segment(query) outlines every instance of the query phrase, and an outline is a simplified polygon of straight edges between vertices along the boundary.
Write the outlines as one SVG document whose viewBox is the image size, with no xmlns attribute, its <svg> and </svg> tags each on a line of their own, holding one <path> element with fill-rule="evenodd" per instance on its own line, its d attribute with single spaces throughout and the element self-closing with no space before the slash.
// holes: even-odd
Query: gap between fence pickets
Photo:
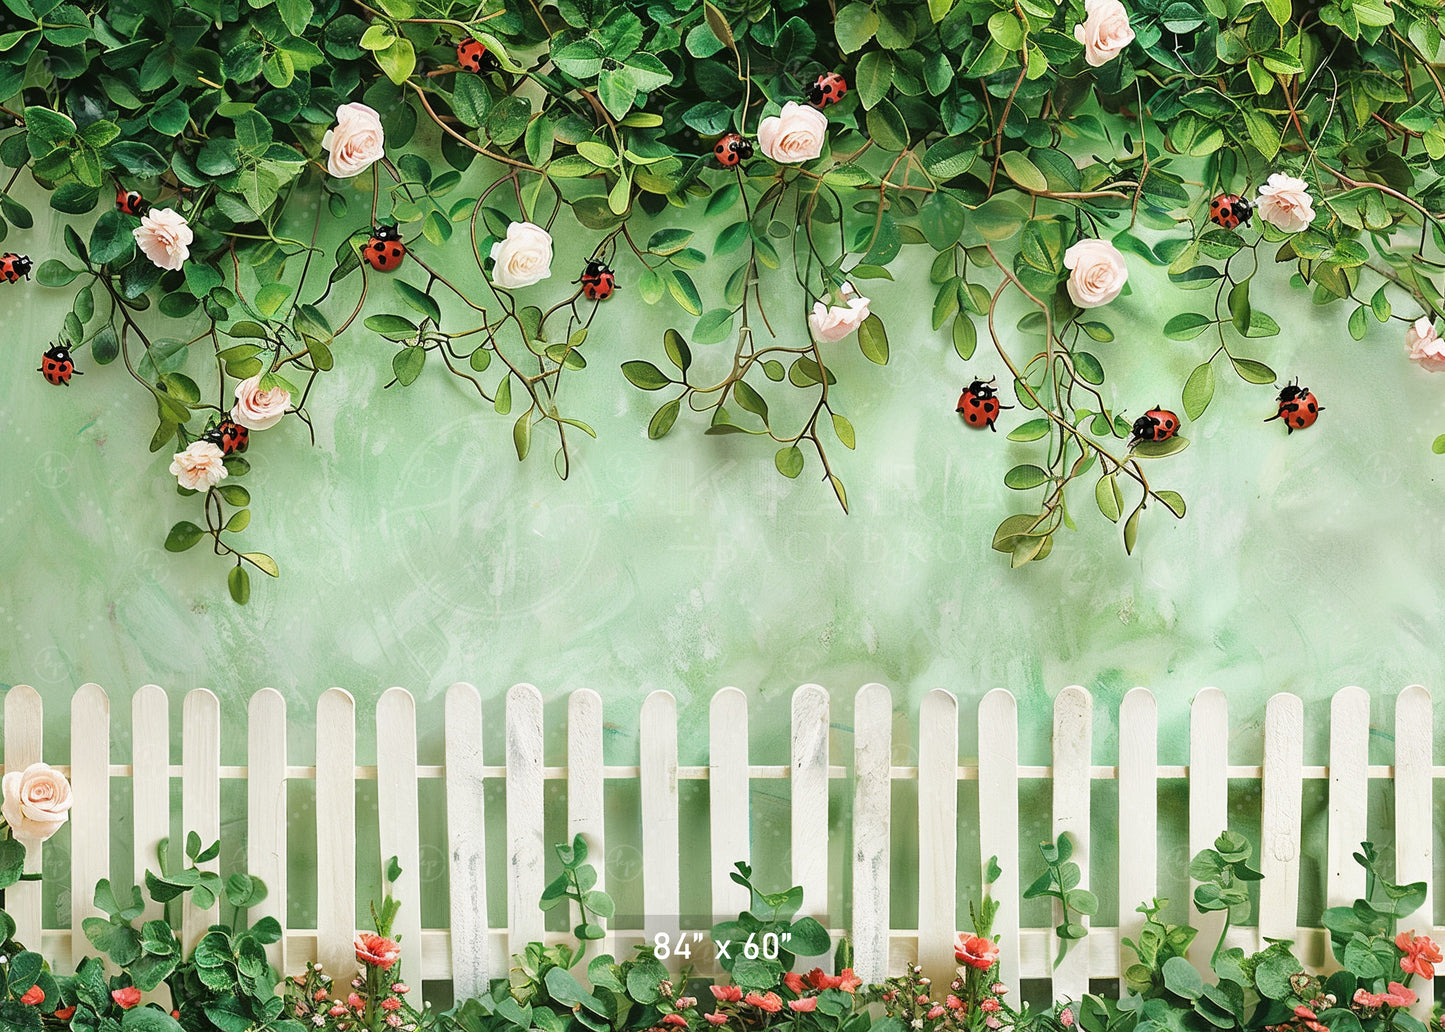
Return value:
<svg viewBox="0 0 1445 1032">
<path fill-rule="evenodd" d="M 317 807 L 318 929 L 287 929 L 271 955 L 282 968 L 312 957 L 341 970 L 353 963 L 357 780 L 378 779 L 377 864 L 399 857 L 403 872 L 393 890 L 404 903 L 419 897 L 419 781 L 446 776 L 453 930 L 420 928 L 419 907 L 405 907 L 398 928 L 406 940 L 420 943 L 420 977 L 453 979 L 475 993 L 530 939 L 559 940 L 564 933 L 546 933 L 537 906 L 548 855 L 540 818 L 545 780 L 568 778 L 568 834 L 583 834 L 605 879 L 602 786 L 606 779 L 633 778 L 641 782 L 645 913 L 676 920 L 679 899 L 678 780 L 711 780 L 714 910 L 730 912 L 746 904 L 746 894 L 725 878 L 733 860 L 748 857 L 749 781 L 782 777 L 794 781 L 792 875 L 805 891 L 805 911 L 836 927 L 843 915 L 829 915 L 829 782 L 851 775 L 849 766 L 831 763 L 831 697 L 817 684 L 793 693 L 790 764 L 748 763 L 747 697 L 727 688 L 712 699 L 709 765 L 679 766 L 677 700 L 654 691 L 643 704 L 638 765 L 602 763 L 602 699 L 588 689 L 569 698 L 568 764 L 543 765 L 543 698 L 533 685 L 518 685 L 507 693 L 505 765 L 482 763 L 482 705 L 476 688 L 458 683 L 447 692 L 446 765 L 417 764 L 414 697 L 395 687 L 378 700 L 375 719 L 393 745 L 375 767 L 356 764 L 356 701 L 342 689 L 330 689 L 317 701 L 316 766 L 286 763 L 286 701 L 269 688 L 252 697 L 246 766 L 221 765 L 218 699 L 202 688 L 182 697 L 181 764 L 169 763 L 168 696 L 151 684 L 132 697 L 133 763 L 111 764 L 110 700 L 99 686 L 87 683 L 70 701 L 75 801 L 71 830 L 72 928 L 40 935 L 54 956 L 89 952 L 79 924 L 93 912 L 93 881 L 109 873 L 110 778 L 133 775 L 136 882 L 169 828 L 170 779 L 182 779 L 182 824 L 209 842 L 220 834 L 219 780 L 240 775 L 247 778 L 249 868 L 271 886 L 272 896 L 254 913 L 285 917 L 288 781 L 315 777 Z M 1430 880 L 1434 781 L 1445 769 L 1432 763 L 1432 701 L 1424 687 L 1407 687 L 1396 700 L 1394 765 L 1369 764 L 1369 696 L 1352 686 L 1333 696 L 1329 766 L 1302 764 L 1303 702 L 1282 692 L 1266 706 L 1264 763 L 1229 765 L 1232 729 L 1223 692 L 1204 688 L 1192 702 L 1189 765 L 1157 764 L 1157 703 L 1151 692 L 1135 688 L 1121 704 L 1119 766 L 1092 764 L 1093 699 L 1081 686 L 1063 690 L 1055 701 L 1052 765 L 1018 765 L 1017 703 L 1006 690 L 993 690 L 978 704 L 979 740 L 990 744 L 978 764 L 958 764 L 958 700 L 940 688 L 924 698 L 911 742 L 919 748 L 917 767 L 892 764 L 894 708 L 886 687 L 868 684 L 855 700 L 855 820 L 851 853 L 860 975 L 880 977 L 919 957 L 932 977 L 951 975 L 951 945 L 960 920 L 952 873 L 960 862 L 982 864 L 996 854 L 1005 873 L 989 888 L 999 900 L 1002 976 L 1013 987 L 1022 978 L 1053 977 L 1056 996 L 1082 993 L 1088 978 L 1115 978 L 1126 963 L 1121 938 L 1137 933 L 1138 917 L 1122 913 L 1119 928 L 1094 928 L 1055 971 L 1053 931 L 1019 927 L 1018 789 L 1021 779 L 1054 779 L 1053 832 L 1076 836 L 1075 859 L 1086 862 L 1096 829 L 1089 810 L 1091 780 L 1119 779 L 1121 814 L 1114 832 L 1130 847 L 1157 828 L 1157 781 L 1189 777 L 1189 853 L 1208 846 L 1225 825 L 1230 778 L 1262 780 L 1260 863 L 1267 872 L 1258 928 L 1232 928 L 1229 942 L 1254 950 L 1264 935 L 1295 937 L 1301 959 L 1313 967 L 1332 965 L 1324 931 L 1294 928 L 1300 861 L 1303 780 L 1329 779 L 1328 904 L 1348 902 L 1364 883 L 1350 857 L 1366 827 L 1369 780 L 1396 777 L 1396 839 L 1400 880 Z M 889 929 L 892 783 L 917 779 L 920 929 Z M 483 782 L 506 778 L 506 926 L 488 927 Z M 43 757 L 43 704 L 35 690 L 17 685 L 6 694 L 4 740 L 8 771 Z M 1119 898 L 1138 895 L 1157 882 L 1157 855 L 1149 849 L 1120 848 Z M 14 886 L 9 901 L 22 937 L 37 938 L 41 918 L 38 885 Z M 957 781 L 979 780 L 979 829 L 956 828 Z M 609 929 L 606 945 L 620 956 L 648 930 Z M 1439 937 L 1431 919 L 1433 890 L 1418 913 L 1400 924 Z M 196 938 L 210 915 L 183 911 L 183 939 Z M 1218 935 L 1194 913 L 1204 948 Z M 32 871 L 42 867 L 43 846 L 26 859 Z"/>
</svg>

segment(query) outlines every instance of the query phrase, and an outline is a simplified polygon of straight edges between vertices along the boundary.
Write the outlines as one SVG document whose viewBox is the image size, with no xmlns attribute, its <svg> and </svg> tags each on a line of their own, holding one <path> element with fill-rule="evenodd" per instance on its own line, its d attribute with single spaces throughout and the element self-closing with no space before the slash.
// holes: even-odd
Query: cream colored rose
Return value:
<svg viewBox="0 0 1445 1032">
<path fill-rule="evenodd" d="M 822 112 L 812 107 L 789 100 L 783 107 L 779 115 L 764 118 L 758 127 L 757 136 L 762 151 L 770 159 L 778 163 L 798 163 L 819 158 L 826 138 L 828 119 Z"/>
<path fill-rule="evenodd" d="M 193 241 L 194 235 L 184 216 L 171 208 L 151 210 L 141 217 L 141 225 L 133 230 L 133 237 L 146 257 L 159 267 L 168 270 L 180 270 L 189 256 L 189 246 Z"/>
<path fill-rule="evenodd" d="M 1406 345 L 1408 357 L 1430 371 L 1445 371 L 1445 343 L 1438 334 L 1431 319 L 1427 317 L 1422 317 L 1414 322 L 1406 331 Z"/>
<path fill-rule="evenodd" d="M 513 222 L 508 227 L 506 238 L 493 244 L 490 254 L 495 263 L 492 279 L 499 286 L 510 289 L 529 286 L 549 277 L 553 254 L 552 239 L 545 229 L 529 222 Z"/>
<path fill-rule="evenodd" d="M 1102 66 L 1117 57 L 1136 37 L 1130 25 L 1127 11 L 1118 0 L 1085 0 L 1086 20 L 1074 28 L 1075 38 L 1085 46 L 1085 61 L 1092 67 Z"/>
<path fill-rule="evenodd" d="M 327 166 L 330 175 L 340 178 L 349 178 L 358 175 L 384 156 L 384 134 L 378 113 L 373 109 L 361 103 L 349 103 L 336 110 L 337 125 L 326 132 L 321 145 L 329 151 Z"/>
<path fill-rule="evenodd" d="M 0 783 L 3 799 L 0 811 L 15 836 L 39 842 L 49 839 L 67 821 L 72 803 L 71 787 L 64 775 L 44 763 L 33 763 L 23 770 L 6 773 Z"/>
<path fill-rule="evenodd" d="M 832 342 L 840 340 L 856 330 L 869 315 L 870 299 L 858 295 L 850 284 L 844 283 L 838 292 L 838 299 L 846 303 L 842 306 L 825 304 L 822 300 L 816 301 L 808 318 L 813 337 L 820 342 Z"/>
<path fill-rule="evenodd" d="M 1068 294 L 1079 308 L 1091 308 L 1104 305 L 1118 297 L 1128 277 L 1123 255 L 1109 242 L 1097 239 L 1083 239 L 1071 246 L 1064 254 L 1064 266 L 1071 270 L 1067 285 Z"/>
<path fill-rule="evenodd" d="M 1305 181 L 1282 173 L 1273 173 L 1266 184 L 1259 188 L 1256 210 L 1263 219 L 1284 232 L 1300 232 L 1310 225 L 1316 215 Z"/>
<path fill-rule="evenodd" d="M 174 455 L 169 471 L 176 476 L 179 486 L 191 490 L 204 490 L 214 486 L 227 476 L 228 472 L 223 462 L 224 455 L 220 447 L 213 443 L 204 440 L 194 442 L 184 451 Z"/>
<path fill-rule="evenodd" d="M 257 374 L 237 384 L 234 394 L 236 400 L 230 415 L 234 421 L 251 430 L 262 430 L 270 428 L 281 420 L 291 401 L 291 393 L 279 385 L 266 390 L 260 388 L 261 375 Z"/>
</svg>

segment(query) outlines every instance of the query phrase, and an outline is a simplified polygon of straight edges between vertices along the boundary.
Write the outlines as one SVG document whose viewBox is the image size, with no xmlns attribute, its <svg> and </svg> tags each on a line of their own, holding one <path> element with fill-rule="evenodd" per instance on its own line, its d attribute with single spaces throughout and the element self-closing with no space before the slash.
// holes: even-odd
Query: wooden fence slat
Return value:
<svg viewBox="0 0 1445 1032">
<path fill-rule="evenodd" d="M 1301 827 L 1303 744 L 1304 726 L 1302 700 L 1290 693 L 1278 693 L 1271 697 L 1266 706 L 1262 799 L 1260 868 L 1264 876 L 1260 886 L 1258 929 L 1262 947 L 1264 937 L 1295 939 L 1297 921 Z"/>
<path fill-rule="evenodd" d="M 1189 795 L 1189 858 L 1211 846 L 1228 825 L 1228 745 L 1230 733 L 1226 696 L 1218 688 L 1206 687 L 1197 693 L 1191 707 L 1190 730 Z M 1224 926 L 1224 914 L 1220 912 L 1201 913 L 1193 902 L 1193 890 L 1199 883 L 1190 879 L 1189 923 L 1199 930 L 1186 955 L 1197 968 L 1208 971 L 1210 956 Z"/>
<path fill-rule="evenodd" d="M 320 697 L 316 712 L 317 960 L 338 978 L 355 965 L 354 937 L 356 930 L 356 802 L 354 776 L 356 761 L 355 699 L 342 688 L 330 688 Z"/>
<path fill-rule="evenodd" d="M 454 996 L 458 999 L 476 997 L 488 989 L 490 973 L 490 943 L 486 883 L 486 827 L 484 801 L 483 712 L 479 693 L 474 686 L 459 681 L 448 688 L 445 704 L 445 779 L 449 858 L 450 946 Z"/>
<path fill-rule="evenodd" d="M 43 761 L 43 703 L 37 691 L 29 685 L 15 685 L 6 694 L 4 706 L 5 772 L 22 771 L 31 764 Z M 42 923 L 42 889 L 39 881 L 21 881 L 6 891 L 6 908 L 16 923 L 16 939 L 34 949 L 40 947 Z M 26 848 L 25 873 L 41 872 L 43 844 L 21 838 Z"/>
<path fill-rule="evenodd" d="M 857 694 L 854 707 L 855 769 L 855 791 L 853 811 L 853 884 L 852 923 L 855 974 L 866 983 L 881 983 L 887 977 L 891 906 L 890 886 L 892 721 L 893 716 L 891 694 L 887 688 L 877 683 L 865 685 Z"/>
<path fill-rule="evenodd" d="M 247 871 L 262 880 L 269 890 L 267 896 L 250 909 L 252 922 L 268 916 L 279 921 L 283 932 L 281 940 L 266 947 L 270 961 L 281 972 L 289 971 L 285 932 L 288 926 L 287 906 L 287 843 L 289 810 L 286 767 L 288 758 L 287 709 L 285 698 L 275 689 L 265 687 L 253 695 L 248 706 L 247 775 Z"/>
<path fill-rule="evenodd" d="M 709 796 L 712 915 L 717 919 L 732 918 L 749 907 L 749 891 L 731 880 L 730 875 L 738 861 L 751 863 L 750 837 L 749 731 L 747 699 L 743 692 L 734 687 L 725 687 L 714 695 L 710 705 L 709 736 Z"/>
<path fill-rule="evenodd" d="M 1121 703 L 1119 721 L 1118 859 L 1119 869 L 1118 923 L 1121 940 L 1126 937 L 1138 942 L 1145 919 L 1136 907 L 1151 902 L 1158 892 L 1157 699 L 1148 689 L 1140 687 L 1127 692 Z M 1120 955 L 1123 968 L 1134 962 L 1132 950 Z"/>
<path fill-rule="evenodd" d="M 1370 699 L 1360 687 L 1344 687 L 1334 695 L 1331 704 L 1329 778 L 1329 814 L 1327 836 L 1326 906 L 1348 906 L 1365 894 L 1365 871 L 1352 857 L 1367 836 L 1368 790 L 1368 744 L 1370 725 Z"/>
<path fill-rule="evenodd" d="M 509 874 L 507 895 L 509 953 L 521 953 L 527 942 L 541 939 L 545 930 L 544 915 L 537 904 L 544 886 L 545 861 L 543 816 L 544 800 L 542 768 L 543 758 L 543 711 L 541 695 L 533 685 L 523 683 L 514 686 L 507 694 L 506 719 L 506 802 Z"/>
<path fill-rule="evenodd" d="M 1005 689 L 994 689 L 985 695 L 978 709 L 979 773 L 979 836 L 981 869 L 986 872 L 989 859 L 996 856 L 1001 872 L 998 880 L 985 886 L 999 906 L 992 929 L 1000 936 L 1000 977 L 1017 1001 L 1021 986 L 1019 831 L 1017 703 L 1013 695 Z"/>
<path fill-rule="evenodd" d="M 393 896 L 400 904 L 393 927 L 402 946 L 402 973 L 415 980 L 421 973 L 421 929 L 420 846 L 416 721 L 416 707 L 414 697 L 402 687 L 392 687 L 382 694 L 376 706 L 379 842 L 383 879 L 389 859 L 395 855 L 401 868 L 399 877 L 391 887 Z"/>
<path fill-rule="evenodd" d="M 828 912 L 829 820 L 829 695 L 820 685 L 808 684 L 798 688 L 792 696 L 791 733 L 791 858 L 792 882 L 805 890 L 800 913 L 826 919 Z"/>
<path fill-rule="evenodd" d="M 1072 860 L 1080 869 L 1079 889 L 1089 889 L 1092 743 L 1092 698 L 1080 685 L 1063 689 L 1055 700 L 1053 738 L 1053 837 L 1069 832 L 1074 840 Z M 1069 952 L 1053 972 L 1054 999 L 1082 1000 L 1088 988 L 1088 952 L 1085 942 L 1074 942 Z M 1055 902 L 1054 919 L 1056 923 L 1062 920 L 1061 906 Z M 1076 919 L 1087 927 L 1089 919 L 1079 914 Z"/>
<path fill-rule="evenodd" d="M 134 827 L 133 864 L 133 885 L 143 885 L 146 870 L 159 870 L 158 848 L 161 840 L 169 837 L 171 812 L 169 758 L 170 743 L 169 722 L 169 700 L 164 690 L 155 685 L 145 685 L 132 698 L 133 823 Z M 162 917 L 162 906 L 146 894 L 142 922 Z"/>
<path fill-rule="evenodd" d="M 83 919 L 92 916 L 104 916 L 94 904 L 94 892 L 98 880 L 110 877 L 110 830 L 109 764 L 111 743 L 110 702 L 104 690 L 98 684 L 85 683 L 71 699 L 71 780 L 73 796 L 71 815 L 71 962 L 76 965 L 91 949 L 83 930 Z"/>
<path fill-rule="evenodd" d="M 670 692 L 659 690 L 649 694 L 641 707 L 640 746 L 640 797 L 642 830 L 644 927 L 648 938 L 662 931 L 676 936 L 680 915 L 680 892 L 677 730 L 676 700 Z"/>
<path fill-rule="evenodd" d="M 596 890 L 605 891 L 607 878 L 604 815 L 604 793 L 603 708 L 602 699 L 596 691 L 584 688 L 573 692 L 569 698 L 568 717 L 568 843 L 580 833 L 588 845 L 589 857 L 597 872 Z M 600 919 L 609 932 L 598 945 L 601 952 L 612 954 L 616 948 L 610 920 Z M 579 917 L 573 905 L 574 925 Z"/>
<path fill-rule="evenodd" d="M 1417 934 L 1433 936 L 1433 781 L 1432 758 L 1433 717 L 1431 695 L 1423 686 L 1415 685 L 1403 689 L 1396 702 L 1395 751 L 1395 809 L 1396 881 L 1401 884 L 1424 880 L 1427 888 L 1425 900 L 1414 914 L 1401 918 L 1396 927 L 1402 930 L 1415 929 Z M 1427 988 L 1419 991 L 1419 999 L 1410 1012 L 1423 1022 L 1429 1020 L 1435 994 Z"/>
<path fill-rule="evenodd" d="M 956 698 L 944 689 L 934 689 L 925 696 L 920 706 L 919 725 L 918 843 L 919 927 L 918 963 L 926 975 L 942 986 L 948 982 L 957 966 L 954 954 L 958 931 L 957 904 L 957 822 L 958 708 Z"/>
<path fill-rule="evenodd" d="M 183 705 L 182 750 L 182 844 L 192 831 L 199 835 L 203 850 L 220 839 L 220 713 L 218 698 L 207 689 L 194 689 L 186 694 Z M 205 911 L 195 906 L 192 893 L 183 898 L 181 943 L 188 954 L 215 920 L 215 905 Z M 198 865 L 201 869 L 216 872 L 220 870 L 219 856 Z"/>
</svg>

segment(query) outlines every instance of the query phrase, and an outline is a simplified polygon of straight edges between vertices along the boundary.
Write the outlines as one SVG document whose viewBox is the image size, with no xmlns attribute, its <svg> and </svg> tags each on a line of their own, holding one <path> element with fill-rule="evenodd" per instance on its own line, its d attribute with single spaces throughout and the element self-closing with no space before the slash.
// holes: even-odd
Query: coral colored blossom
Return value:
<svg viewBox="0 0 1445 1032">
<path fill-rule="evenodd" d="M 989 940 L 978 936 L 961 937 L 955 951 L 955 956 L 958 963 L 967 965 L 979 970 L 988 971 L 998 959 L 999 949 L 997 945 Z"/>
<path fill-rule="evenodd" d="M 679 1014 L 673 1013 L 662 1016 L 662 1024 L 682 1027 L 686 1027 L 688 1023 L 685 1017 Z"/>
<path fill-rule="evenodd" d="M 142 994 L 139 990 L 132 986 L 112 991 L 110 995 L 115 1003 L 123 1009 L 129 1009 L 140 1003 Z"/>
<path fill-rule="evenodd" d="M 740 1002 L 743 998 L 741 988 L 735 985 L 710 985 L 709 989 L 716 1000 L 723 1002 Z"/>
<path fill-rule="evenodd" d="M 818 1000 L 816 996 L 812 996 L 796 1000 L 790 1001 L 788 1005 L 794 1012 L 812 1012 L 816 1010 Z"/>
<path fill-rule="evenodd" d="M 400 999 L 394 996 L 389 996 L 383 1000 L 380 1004 L 381 1009 L 390 1012 L 398 1011 L 402 1005 Z"/>
<path fill-rule="evenodd" d="M 941 1005 L 936 1004 L 926 1013 L 925 1017 L 930 1020 L 940 1018 L 945 1012 L 945 1008 Z"/>
<path fill-rule="evenodd" d="M 945 1002 L 948 1007 L 957 1010 L 962 1009 L 963 1005 L 962 999 L 951 993 L 947 995 Z"/>
<path fill-rule="evenodd" d="M 790 971 L 783 974 L 783 983 L 792 993 L 801 994 L 806 988 L 803 976 L 795 972 Z"/>
<path fill-rule="evenodd" d="M 45 1000 L 45 995 L 43 990 L 37 985 L 32 985 L 20 998 L 19 1003 L 27 1005 L 37 1005 L 41 1003 Z"/>
<path fill-rule="evenodd" d="M 363 997 L 353 992 L 348 997 L 347 1002 L 349 1006 L 359 1011 L 365 1007 L 365 1001 Z"/>
<path fill-rule="evenodd" d="M 862 979 L 856 975 L 851 967 L 844 969 L 838 977 L 838 985 L 835 987 L 847 992 L 852 993 L 862 985 Z"/>
<path fill-rule="evenodd" d="M 1001 1006 L 997 999 L 988 998 L 980 1002 L 979 1006 L 982 1011 L 989 1012 L 996 1012 L 1000 1010 Z"/>
<path fill-rule="evenodd" d="M 64 1007 L 59 1007 L 52 1013 L 55 1018 L 63 1021 L 68 1020 L 73 1016 L 76 1010 L 76 1004 Z"/>
<path fill-rule="evenodd" d="M 748 993 L 743 999 L 744 1003 L 757 1007 L 769 1013 L 777 1013 L 782 1009 L 783 1001 L 775 992 L 770 991 L 762 995 L 755 992 Z"/>
<path fill-rule="evenodd" d="M 356 959 L 364 964 L 384 970 L 390 969 L 399 959 L 401 950 L 397 942 L 371 932 L 358 932 L 354 941 Z"/>
<path fill-rule="evenodd" d="M 1401 970 L 1409 974 L 1416 974 L 1425 979 L 1432 979 L 1434 975 L 1434 964 L 1443 962 L 1440 948 L 1427 936 L 1414 936 L 1413 929 L 1396 935 L 1395 945 L 1407 955 L 1400 959 Z"/>
<path fill-rule="evenodd" d="M 717 1012 L 712 1012 L 704 1015 L 705 1020 L 716 1027 L 727 1023 L 727 1015 Z"/>
</svg>

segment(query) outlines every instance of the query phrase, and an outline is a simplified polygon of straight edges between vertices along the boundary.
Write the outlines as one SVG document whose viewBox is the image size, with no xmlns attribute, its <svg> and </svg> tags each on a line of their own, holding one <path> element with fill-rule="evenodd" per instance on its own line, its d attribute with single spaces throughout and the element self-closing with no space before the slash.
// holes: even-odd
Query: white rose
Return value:
<svg viewBox="0 0 1445 1032">
<path fill-rule="evenodd" d="M 49 839 L 67 821 L 72 802 L 70 785 L 64 775 L 44 763 L 33 763 L 23 770 L 6 773 L 0 783 L 3 799 L 0 812 L 16 836 L 39 842 Z"/>
<path fill-rule="evenodd" d="M 1085 46 L 1085 61 L 1092 67 L 1101 66 L 1117 57 L 1136 37 L 1130 26 L 1128 13 L 1119 0 L 1085 0 L 1086 20 L 1074 28 L 1075 38 Z"/>
<path fill-rule="evenodd" d="M 846 302 L 846 306 L 826 305 L 822 300 L 816 301 L 808 318 L 813 337 L 820 342 L 832 342 L 840 340 L 856 330 L 869 315 L 870 300 L 857 294 L 849 284 L 845 283 L 838 292 L 839 299 Z"/>
<path fill-rule="evenodd" d="M 1270 176 L 1267 184 L 1259 188 L 1256 209 L 1263 219 L 1284 232 L 1300 232 L 1310 225 L 1316 215 L 1305 181 L 1285 174 L 1275 173 Z"/>
<path fill-rule="evenodd" d="M 545 229 L 529 222 L 513 222 L 508 227 L 506 238 L 493 244 L 490 254 L 495 264 L 491 279 L 499 286 L 511 289 L 529 286 L 549 277 L 553 254 L 552 239 Z"/>
<path fill-rule="evenodd" d="M 174 454 L 169 471 L 176 476 L 179 486 L 191 490 L 204 490 L 214 486 L 227 476 L 228 472 L 223 462 L 224 455 L 219 446 L 208 441 L 200 440 L 192 443 L 185 451 Z"/>
<path fill-rule="evenodd" d="M 349 178 L 358 175 L 384 156 L 384 134 L 378 113 L 373 109 L 361 103 L 349 103 L 336 110 L 337 125 L 326 132 L 321 145 L 329 151 L 327 166 L 330 175 L 340 178 Z"/>
<path fill-rule="evenodd" d="M 262 430 L 270 428 L 280 421 L 291 401 L 290 391 L 278 385 L 267 390 L 260 390 L 261 375 L 257 374 L 237 384 L 234 394 L 236 402 L 231 411 L 231 419 L 250 430 Z"/>
<path fill-rule="evenodd" d="M 141 225 L 133 230 L 133 237 L 146 257 L 159 267 L 168 270 L 180 270 L 189 256 L 189 246 L 193 241 L 194 235 L 184 216 L 171 208 L 151 210 L 141 217 Z"/>
<path fill-rule="evenodd" d="M 757 137 L 762 151 L 770 159 L 778 163 L 798 163 L 819 158 L 826 137 L 828 121 L 822 111 L 790 100 L 783 107 L 779 115 L 764 118 L 758 128 Z"/>
<path fill-rule="evenodd" d="M 1437 333 L 1433 324 L 1429 317 L 1422 317 L 1414 322 L 1406 331 L 1406 344 L 1408 357 L 1429 371 L 1445 371 L 1445 344 Z"/>
<path fill-rule="evenodd" d="M 1075 304 L 1081 308 L 1091 308 L 1104 305 L 1118 297 L 1128 277 L 1123 255 L 1109 242 L 1097 239 L 1083 239 L 1071 246 L 1064 254 L 1064 266 L 1071 270 L 1067 285 L 1068 293 Z"/>
</svg>

